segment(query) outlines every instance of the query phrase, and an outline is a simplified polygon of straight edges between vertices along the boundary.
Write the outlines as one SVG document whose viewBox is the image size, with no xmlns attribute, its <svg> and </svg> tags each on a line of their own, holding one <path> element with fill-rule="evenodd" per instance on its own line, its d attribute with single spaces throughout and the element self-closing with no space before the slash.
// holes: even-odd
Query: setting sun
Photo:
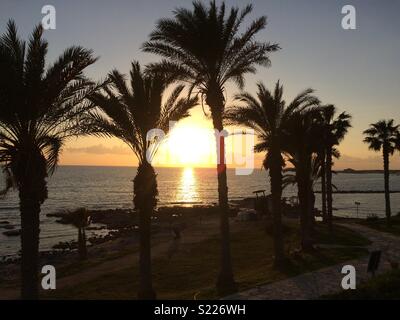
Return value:
<svg viewBox="0 0 400 320">
<path fill-rule="evenodd" d="M 197 126 L 192 124 L 186 124 L 182 125 L 178 124 L 171 132 L 166 140 L 160 148 L 159 152 L 155 158 L 155 162 L 161 165 L 181 166 L 188 167 L 199 167 L 209 166 L 215 163 L 215 138 L 212 131 L 209 128 Z"/>
</svg>

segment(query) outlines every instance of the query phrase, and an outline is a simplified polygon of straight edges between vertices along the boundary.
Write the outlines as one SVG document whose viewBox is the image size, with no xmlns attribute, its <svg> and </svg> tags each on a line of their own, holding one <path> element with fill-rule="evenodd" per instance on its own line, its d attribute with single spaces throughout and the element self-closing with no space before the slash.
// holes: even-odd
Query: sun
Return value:
<svg viewBox="0 0 400 320">
<path fill-rule="evenodd" d="M 203 167 L 212 165 L 215 161 L 215 138 L 212 131 L 208 128 L 195 126 L 187 124 L 183 125 L 178 125 L 174 128 L 173 128 L 168 137 L 156 157 L 159 164 L 164 165 L 190 167 Z"/>
<path fill-rule="evenodd" d="M 173 161 L 185 166 L 207 165 L 212 163 L 215 151 L 214 152 L 215 139 L 209 129 L 198 127 L 178 127 L 171 132 L 171 133 L 167 143 L 169 151 Z"/>
</svg>

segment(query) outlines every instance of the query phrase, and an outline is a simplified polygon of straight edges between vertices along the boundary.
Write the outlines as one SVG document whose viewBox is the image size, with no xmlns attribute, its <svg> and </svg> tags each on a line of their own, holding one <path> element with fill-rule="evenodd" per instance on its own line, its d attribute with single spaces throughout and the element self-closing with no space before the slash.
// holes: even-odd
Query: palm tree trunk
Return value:
<svg viewBox="0 0 400 320">
<path fill-rule="evenodd" d="M 83 255 L 84 259 L 87 259 L 87 248 L 86 237 L 86 233 L 85 228 L 82 228 L 82 241 Z"/>
<path fill-rule="evenodd" d="M 218 192 L 220 215 L 221 252 L 221 262 L 220 271 L 218 276 L 216 285 L 218 293 L 221 296 L 233 293 L 237 291 L 237 285 L 234 280 L 231 256 L 230 237 L 229 214 L 228 196 L 227 175 L 227 169 L 225 161 L 225 138 L 223 132 L 222 111 L 223 113 L 223 96 L 221 92 L 218 96 L 207 95 L 207 103 L 210 107 L 212 112 L 213 124 L 216 134 L 217 162 Z"/>
<path fill-rule="evenodd" d="M 86 237 L 86 233 L 85 228 L 82 228 L 82 239 L 83 253 L 84 259 L 87 259 L 87 248 Z"/>
<path fill-rule="evenodd" d="M 86 237 L 84 228 L 80 227 L 82 228 L 78 228 L 78 251 L 80 260 L 86 260 L 87 258 L 86 238 Z"/>
<path fill-rule="evenodd" d="M 152 166 L 149 163 L 145 162 L 139 165 L 137 174 L 134 180 L 134 204 L 139 213 L 139 285 L 138 298 L 142 300 L 150 300 L 156 298 L 156 294 L 153 289 L 152 282 L 151 243 L 151 219 L 156 203 L 157 188 L 155 172 Z"/>
<path fill-rule="evenodd" d="M 389 154 L 386 149 L 385 147 L 383 150 L 384 174 L 384 181 L 385 201 L 385 210 L 386 214 L 387 224 L 390 225 L 391 215 L 390 197 L 389 176 Z"/>
<path fill-rule="evenodd" d="M 310 234 L 313 238 L 315 231 L 315 225 L 316 223 L 314 211 L 315 205 L 315 195 L 312 186 L 312 182 L 310 179 L 308 182 L 308 183 L 309 202 L 308 203 L 309 207 L 310 227 Z"/>
<path fill-rule="evenodd" d="M 328 222 L 327 213 L 327 203 L 326 178 L 326 154 L 325 149 L 321 154 L 321 190 L 322 208 L 322 212 L 323 220 L 326 224 Z"/>
<path fill-rule="evenodd" d="M 327 218 L 329 232 L 333 232 L 333 216 L 332 212 L 333 210 L 332 205 L 333 201 L 332 196 L 332 148 L 328 146 L 326 157 L 326 178 L 327 200 Z"/>
<path fill-rule="evenodd" d="M 151 299 L 155 299 L 155 293 L 153 289 L 152 282 L 151 259 L 151 216 L 149 212 L 140 211 L 139 216 L 139 228 L 140 232 L 139 235 L 140 241 L 139 272 L 139 287 L 138 298 L 144 300 Z"/>
<path fill-rule="evenodd" d="M 78 255 L 80 260 L 83 260 L 82 242 L 82 228 L 78 227 Z"/>
<path fill-rule="evenodd" d="M 300 214 L 301 236 L 301 247 L 303 251 L 310 251 L 312 248 L 311 230 L 310 221 L 310 215 L 309 211 L 310 207 L 309 203 L 310 197 L 309 179 L 309 175 L 311 168 L 311 158 L 306 155 L 302 155 L 300 158 L 300 163 L 297 164 L 296 169 L 296 176 L 298 188 L 298 193 L 300 208 Z"/>
<path fill-rule="evenodd" d="M 21 282 L 21 298 L 25 300 L 35 300 L 39 298 L 38 276 L 39 268 L 39 241 L 40 207 L 40 200 L 36 199 L 35 194 L 36 194 L 29 185 L 35 185 L 29 182 L 19 187 L 19 191 L 21 220 L 21 273 L 22 277 Z"/>
<path fill-rule="evenodd" d="M 273 218 L 273 226 L 274 248 L 274 252 L 275 258 L 274 263 L 275 267 L 279 268 L 283 264 L 285 257 L 284 252 L 284 248 L 282 226 L 281 204 L 282 186 L 282 162 L 281 155 L 279 149 L 277 150 L 271 150 L 271 163 L 270 170 L 271 190 L 272 196 Z"/>
</svg>

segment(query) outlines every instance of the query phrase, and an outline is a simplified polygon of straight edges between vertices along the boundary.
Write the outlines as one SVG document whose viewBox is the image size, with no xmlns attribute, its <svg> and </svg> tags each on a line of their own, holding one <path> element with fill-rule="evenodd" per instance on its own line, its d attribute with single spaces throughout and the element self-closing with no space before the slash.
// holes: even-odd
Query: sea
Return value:
<svg viewBox="0 0 400 320">
<path fill-rule="evenodd" d="M 61 241 L 77 240 L 77 230 L 72 226 L 56 223 L 57 218 L 45 216 L 49 214 L 84 207 L 91 209 L 133 208 L 132 199 L 133 181 L 136 171 L 136 167 L 60 166 L 52 177 L 48 177 L 48 198 L 42 206 L 41 217 L 40 247 L 41 251 L 48 250 Z M 158 198 L 160 206 L 182 205 L 187 206 L 212 204 L 217 202 L 217 189 L 216 170 L 209 168 L 156 168 L 159 194 Z M 359 191 L 383 191 L 383 172 L 358 174 L 350 173 L 338 173 L 333 176 L 333 182 L 339 190 L 354 191 L 355 193 L 335 194 L 333 199 L 334 215 L 348 217 L 356 217 L 365 218 L 372 215 L 385 216 L 384 193 L 357 193 Z M 0 199 L 0 254 L 1 258 L 15 256 L 20 249 L 20 238 L 16 236 L 7 236 L 3 234 L 5 224 L 1 223 L 6 221 L 16 229 L 20 229 L 20 219 L 18 203 L 18 192 L 11 190 L 5 197 Z M 252 196 L 255 190 L 266 190 L 267 195 L 271 189 L 268 175 L 264 170 L 256 169 L 249 175 L 237 175 L 234 169 L 228 169 L 229 200 L 237 200 Z M 391 198 L 392 214 L 397 214 L 400 210 L 400 193 L 392 193 Z M 390 176 L 391 190 L 400 190 L 400 175 L 397 173 Z M 295 186 L 289 186 L 284 192 L 284 196 L 290 198 L 296 196 L 297 192 Z M 320 194 L 316 193 L 316 207 L 320 207 Z M 317 182 L 315 190 L 320 189 Z"/>
</svg>

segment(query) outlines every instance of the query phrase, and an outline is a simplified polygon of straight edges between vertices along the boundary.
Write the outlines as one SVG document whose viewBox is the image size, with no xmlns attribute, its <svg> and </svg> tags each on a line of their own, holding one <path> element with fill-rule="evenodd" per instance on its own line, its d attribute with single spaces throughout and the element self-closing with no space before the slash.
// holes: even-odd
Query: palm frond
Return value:
<svg viewBox="0 0 400 320">
<path fill-rule="evenodd" d="M 149 70 L 160 70 L 166 73 L 177 81 L 189 82 L 190 93 L 196 86 L 203 95 L 211 94 L 210 90 L 215 90 L 224 93 L 225 85 L 229 80 L 234 82 L 242 89 L 244 85 L 244 75 L 256 72 L 256 66 L 266 66 L 270 65 L 269 54 L 279 49 L 279 45 L 256 41 L 255 37 L 267 24 L 266 17 L 262 16 L 251 22 L 248 28 L 241 32 L 243 20 L 252 12 L 252 5 L 245 6 L 241 11 L 236 7 L 232 7 L 228 14 L 224 3 L 218 6 L 214 1 L 207 5 L 201 2 L 193 2 L 193 9 L 180 8 L 174 9 L 173 18 L 161 19 L 157 22 L 155 30 L 150 33 L 149 40 L 141 46 L 144 51 L 159 55 L 165 59 L 161 63 L 149 65 Z"/>
<path fill-rule="evenodd" d="M 399 148 L 399 142 L 398 144 L 400 134 L 399 125 L 395 125 L 393 118 L 388 120 L 381 120 L 375 123 L 371 124 L 369 128 L 364 131 L 363 133 L 365 137 L 363 141 L 368 144 L 369 149 L 375 151 L 380 151 L 382 148 L 385 153 L 393 154 L 395 150 Z"/>
<path fill-rule="evenodd" d="M 37 191 L 40 201 L 44 201 L 47 195 L 45 180 L 48 174 L 52 174 L 57 164 L 61 148 L 65 139 L 73 134 L 78 134 L 79 122 L 80 117 L 90 106 L 87 100 L 88 95 L 98 90 L 98 86 L 84 76 L 84 69 L 96 61 L 91 51 L 80 47 L 72 47 L 66 50 L 50 67 L 46 68 L 47 41 L 42 38 L 43 30 L 40 25 L 35 28 L 27 43 L 19 38 L 14 21 L 9 21 L 6 33 L 0 37 L 0 65 L 2 73 L 0 80 L 0 165 L 13 182 L 19 187 L 29 171 L 39 178 Z"/>
</svg>

